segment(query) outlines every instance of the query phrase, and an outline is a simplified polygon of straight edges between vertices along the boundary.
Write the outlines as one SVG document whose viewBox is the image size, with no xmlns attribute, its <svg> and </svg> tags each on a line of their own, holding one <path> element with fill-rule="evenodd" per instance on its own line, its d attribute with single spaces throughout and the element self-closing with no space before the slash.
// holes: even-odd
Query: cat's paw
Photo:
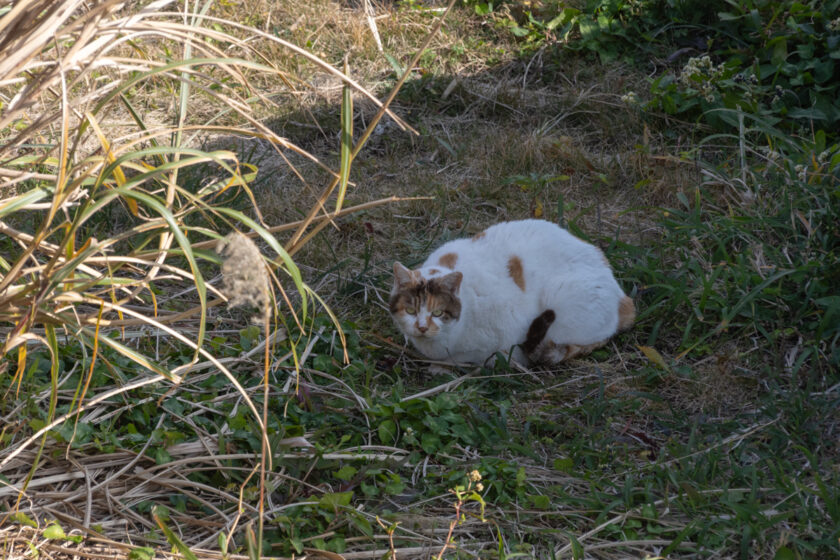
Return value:
<svg viewBox="0 0 840 560">
<path fill-rule="evenodd" d="M 431 376 L 448 375 L 452 374 L 452 368 L 437 364 L 430 364 L 425 372 Z"/>
<path fill-rule="evenodd" d="M 562 362 L 569 357 L 569 346 L 565 345 L 560 345 L 553 343 L 551 343 L 546 345 L 541 354 L 541 362 L 548 364 L 556 364 Z"/>
<path fill-rule="evenodd" d="M 531 362 L 538 364 L 549 365 L 560 363 L 569 357 L 569 346 L 564 344 L 558 344 L 550 341 L 544 341 L 532 352 L 528 356 Z"/>
</svg>

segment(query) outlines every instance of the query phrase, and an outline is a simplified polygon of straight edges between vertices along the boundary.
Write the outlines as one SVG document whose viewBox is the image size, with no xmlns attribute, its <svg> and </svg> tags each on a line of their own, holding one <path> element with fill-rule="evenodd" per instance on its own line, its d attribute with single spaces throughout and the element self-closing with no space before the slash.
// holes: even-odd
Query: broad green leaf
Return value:
<svg viewBox="0 0 840 560">
<path fill-rule="evenodd" d="M 349 518 L 350 523 L 356 527 L 361 533 L 367 536 L 373 536 L 373 528 L 370 522 L 364 517 L 360 514 L 356 513 L 355 515 L 351 514 Z"/>
<path fill-rule="evenodd" d="M 140 547 L 134 549 L 129 552 L 128 556 L 128 560 L 154 560 L 155 556 L 155 550 L 149 547 Z"/>
<path fill-rule="evenodd" d="M 342 480 L 348 481 L 357 473 L 357 469 L 350 465 L 346 465 L 334 473 L 336 477 Z"/>
<path fill-rule="evenodd" d="M 572 458 L 567 457 L 565 458 L 558 458 L 553 461 L 553 468 L 558 471 L 563 472 L 570 472 L 574 466 L 574 462 Z"/>
<path fill-rule="evenodd" d="M 385 420 L 378 426 L 378 433 L 381 444 L 390 445 L 394 443 L 396 439 L 397 431 L 396 423 L 392 420 Z"/>
<path fill-rule="evenodd" d="M 19 524 L 35 528 L 37 527 L 37 523 L 23 512 L 15 512 L 10 515 L 9 518 L 12 522 L 20 523 Z"/>
<path fill-rule="evenodd" d="M 347 491 L 349 492 L 328 493 L 321 497 L 319 501 L 319 506 L 328 510 L 336 511 L 341 507 L 348 506 L 353 496 L 353 492 Z"/>
<path fill-rule="evenodd" d="M 786 546 L 781 546 L 776 552 L 772 560 L 797 560 L 797 557 L 793 550 L 792 550 Z"/>
<path fill-rule="evenodd" d="M 532 506 L 536 509 L 544 510 L 549 508 L 551 503 L 550 498 L 544 495 L 528 495 L 527 498 L 531 502 Z"/>
<path fill-rule="evenodd" d="M 54 540 L 66 540 L 66 535 L 63 529 L 60 525 L 54 523 L 45 528 L 42 534 L 44 538 Z"/>
</svg>

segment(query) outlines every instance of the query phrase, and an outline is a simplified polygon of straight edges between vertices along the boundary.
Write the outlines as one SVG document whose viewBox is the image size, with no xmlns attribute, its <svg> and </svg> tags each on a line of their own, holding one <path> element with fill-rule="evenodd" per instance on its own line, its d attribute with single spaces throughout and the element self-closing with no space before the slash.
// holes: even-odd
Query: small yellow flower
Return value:
<svg viewBox="0 0 840 560">
<path fill-rule="evenodd" d="M 473 470 L 473 471 L 469 473 L 468 477 L 471 482 L 477 482 L 479 481 L 483 478 L 478 470 Z"/>
<path fill-rule="evenodd" d="M 479 481 L 476 485 L 476 489 L 479 493 L 480 492 L 484 490 L 484 485 L 480 482 Z"/>
</svg>

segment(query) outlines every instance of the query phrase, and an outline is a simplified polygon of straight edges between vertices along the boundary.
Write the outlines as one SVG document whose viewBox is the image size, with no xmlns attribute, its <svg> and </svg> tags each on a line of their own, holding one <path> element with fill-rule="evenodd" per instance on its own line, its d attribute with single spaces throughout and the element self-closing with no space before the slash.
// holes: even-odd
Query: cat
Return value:
<svg viewBox="0 0 840 560">
<path fill-rule="evenodd" d="M 530 219 L 499 223 L 468 239 L 450 241 L 433 252 L 419 269 L 410 270 L 398 262 L 394 263 L 394 279 L 390 299 L 390 311 L 397 326 L 420 352 L 429 359 L 455 363 L 485 364 L 500 352 L 525 365 L 557 363 L 586 354 L 603 345 L 617 332 L 630 328 L 635 320 L 635 304 L 620 288 L 604 255 L 598 248 L 579 239 L 557 225 L 544 220 Z"/>
</svg>

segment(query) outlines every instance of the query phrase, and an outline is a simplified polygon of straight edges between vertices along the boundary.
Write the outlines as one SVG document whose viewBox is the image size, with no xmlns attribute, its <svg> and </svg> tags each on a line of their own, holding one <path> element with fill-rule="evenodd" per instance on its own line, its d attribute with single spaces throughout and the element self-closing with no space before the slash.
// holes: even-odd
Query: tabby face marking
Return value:
<svg viewBox="0 0 840 560">
<path fill-rule="evenodd" d="M 525 282 L 523 268 L 521 260 L 515 255 L 508 260 L 507 267 L 508 273 L 518 287 L 525 293 Z"/>
<path fill-rule="evenodd" d="M 424 278 L 420 270 L 411 271 L 399 263 L 394 263 L 394 283 L 389 304 L 391 312 L 401 329 L 412 338 L 432 338 L 438 336 L 460 318 L 461 304 L 458 293 L 463 276 L 459 271 L 431 278 Z"/>
<path fill-rule="evenodd" d="M 440 265 L 450 269 L 454 269 L 457 261 L 458 255 L 455 253 L 448 253 L 441 256 L 438 262 Z"/>
</svg>

